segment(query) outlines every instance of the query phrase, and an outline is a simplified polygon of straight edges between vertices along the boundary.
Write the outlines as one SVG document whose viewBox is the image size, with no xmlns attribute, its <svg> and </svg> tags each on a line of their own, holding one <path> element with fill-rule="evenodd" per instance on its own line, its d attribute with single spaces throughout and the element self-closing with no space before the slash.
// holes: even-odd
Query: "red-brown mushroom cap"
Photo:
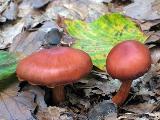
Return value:
<svg viewBox="0 0 160 120">
<path fill-rule="evenodd" d="M 107 57 L 106 64 L 107 65 L 106 68 L 108 73 L 114 78 L 121 80 L 132 80 L 137 78 L 141 76 L 145 73 L 147 72 L 151 65 L 151 56 L 149 50 L 146 46 L 139 42 L 134 40 L 129 40 L 120 43 L 113 48 L 110 52 Z"/>
<path fill-rule="evenodd" d="M 92 63 L 90 58 L 88 54 L 80 50 L 72 48 L 66 47 L 55 47 L 55 48 L 39 50 L 41 51 L 34 53 L 20 61 L 17 67 L 17 68 L 16 72 L 18 77 L 22 80 L 25 80 L 32 84 L 40 85 L 44 85 L 48 86 L 53 87 L 57 85 L 61 85 L 70 83 L 78 81 L 80 79 L 86 75 L 91 72 L 92 68 Z"/>
</svg>

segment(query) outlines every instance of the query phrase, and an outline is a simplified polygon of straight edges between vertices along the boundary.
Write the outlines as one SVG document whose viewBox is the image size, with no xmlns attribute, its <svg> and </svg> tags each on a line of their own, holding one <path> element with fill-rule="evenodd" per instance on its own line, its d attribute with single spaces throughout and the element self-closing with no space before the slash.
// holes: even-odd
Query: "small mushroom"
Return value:
<svg viewBox="0 0 160 120">
<path fill-rule="evenodd" d="M 18 77 L 21 81 L 25 80 L 29 82 L 30 84 L 34 85 L 38 85 L 47 86 L 53 88 L 52 91 L 52 95 L 54 104 L 58 104 L 64 101 L 65 99 L 64 85 L 76 82 L 77 81 L 91 72 L 93 66 L 90 58 L 88 54 L 80 50 L 72 48 L 66 47 L 53 47 L 55 48 L 48 49 L 44 49 L 34 53 L 20 61 L 17 67 L 16 72 Z"/>
<path fill-rule="evenodd" d="M 151 65 L 151 57 L 149 49 L 143 44 L 137 41 L 133 40 L 127 40 L 129 41 L 125 41 L 118 44 L 111 50 L 107 57 L 106 64 L 106 69 L 108 73 L 111 77 L 115 79 L 119 79 L 122 83 L 120 88 L 116 95 L 112 98 L 112 101 L 119 106 L 120 105 L 122 105 L 126 99 L 129 93 L 131 86 L 133 80 L 141 76 L 149 70 Z"/>
</svg>

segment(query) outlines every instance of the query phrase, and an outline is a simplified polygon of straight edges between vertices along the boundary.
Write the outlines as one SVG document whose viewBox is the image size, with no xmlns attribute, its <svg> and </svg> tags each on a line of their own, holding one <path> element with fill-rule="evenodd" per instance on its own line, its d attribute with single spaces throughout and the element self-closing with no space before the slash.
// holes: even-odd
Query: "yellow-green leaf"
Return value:
<svg viewBox="0 0 160 120">
<path fill-rule="evenodd" d="M 131 19 L 124 16 L 120 14 L 116 13 L 111 13 L 113 14 L 107 14 L 90 23 L 87 23 L 83 21 L 79 20 L 73 20 L 75 21 L 70 20 L 66 20 L 65 23 L 67 27 L 66 28 L 67 32 L 73 37 L 77 39 L 73 45 L 72 46 L 72 47 L 80 49 L 86 52 L 90 55 L 94 65 L 103 70 L 105 70 L 106 59 L 106 55 L 108 54 L 112 47 L 116 45 L 118 43 L 125 40 L 137 40 L 143 42 L 147 39 L 147 38 L 139 28 L 136 23 L 131 20 Z"/>
</svg>

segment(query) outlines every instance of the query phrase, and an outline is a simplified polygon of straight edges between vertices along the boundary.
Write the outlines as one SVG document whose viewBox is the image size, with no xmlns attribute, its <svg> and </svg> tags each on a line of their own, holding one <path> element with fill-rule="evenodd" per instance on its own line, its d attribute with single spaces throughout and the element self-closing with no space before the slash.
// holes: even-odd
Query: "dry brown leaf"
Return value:
<svg viewBox="0 0 160 120">
<path fill-rule="evenodd" d="M 100 120 L 107 119 L 107 115 L 109 117 L 110 116 L 111 118 L 111 115 L 114 115 L 114 119 L 117 115 L 117 108 L 114 104 L 109 101 L 103 100 L 105 101 L 103 101 L 100 103 L 99 103 L 92 107 L 88 113 L 88 120 Z"/>
<path fill-rule="evenodd" d="M 158 0 L 144 0 L 146 1 L 138 0 L 134 0 L 134 3 L 131 4 L 123 8 L 124 12 L 124 14 L 133 18 L 143 20 L 153 20 L 158 19 L 160 18 L 159 11 L 157 11 L 157 7 L 160 3 L 159 4 Z M 156 9 L 153 9 L 154 8 Z"/>
<path fill-rule="evenodd" d="M 64 0 L 62 1 L 54 1 L 49 4 L 46 9 L 46 13 L 45 13 L 49 18 L 54 19 L 52 18 L 56 19 L 58 16 L 58 15 L 66 17 L 64 18 L 75 19 L 80 19 L 84 20 L 91 21 L 100 16 L 101 15 L 102 15 L 108 12 L 108 10 L 106 6 L 102 3 L 101 2 L 97 3 L 96 1 L 84 0 L 86 1 L 82 0 Z"/>
<path fill-rule="evenodd" d="M 14 37 L 21 32 L 22 28 L 24 24 L 24 21 L 22 20 L 17 20 L 15 23 L 11 24 L 8 23 L 1 25 L 0 34 L 0 49 L 4 49 L 9 47 L 9 46 L 12 42 Z"/>
<path fill-rule="evenodd" d="M 37 115 L 38 119 L 41 120 L 73 120 L 73 117 L 72 116 L 68 116 L 69 114 L 69 112 L 67 116 L 67 110 L 64 108 L 57 107 L 53 106 L 55 107 L 49 107 L 42 112 L 39 112 Z"/>
<path fill-rule="evenodd" d="M 17 120 L 21 120 L 32 119 L 34 120 L 34 116 L 33 118 L 32 114 L 33 113 L 36 106 L 36 104 L 34 102 L 34 96 L 35 98 L 34 94 L 28 93 L 29 92 L 24 92 L 21 94 L 17 95 L 18 87 L 17 89 L 17 84 L 13 84 L 13 85 L 9 87 L 9 88 L 4 91 L 0 93 L 0 108 L 1 106 L 0 113 L 0 119 L 15 120 L 15 119 Z"/>
<path fill-rule="evenodd" d="M 31 4 L 32 7 L 35 8 L 40 8 L 44 6 L 50 2 L 52 0 L 30 0 Z"/>
<path fill-rule="evenodd" d="M 42 26 L 40 28 L 36 28 L 38 29 L 37 31 L 33 31 L 29 32 L 30 31 L 25 31 L 19 34 L 15 37 L 11 46 L 10 49 L 11 52 L 18 52 L 23 53 L 27 55 L 28 55 L 40 49 L 44 45 L 52 45 L 59 44 L 60 42 L 60 38 L 61 40 L 62 35 L 57 28 L 57 26 L 56 26 L 50 22 L 46 21 L 48 22 L 44 22 Z"/>
<path fill-rule="evenodd" d="M 6 9 L 5 10 L 2 14 L 2 16 L 6 17 L 6 19 L 11 20 L 15 20 L 17 17 L 18 12 L 18 8 L 17 3 L 13 2 L 10 2 Z"/>
</svg>

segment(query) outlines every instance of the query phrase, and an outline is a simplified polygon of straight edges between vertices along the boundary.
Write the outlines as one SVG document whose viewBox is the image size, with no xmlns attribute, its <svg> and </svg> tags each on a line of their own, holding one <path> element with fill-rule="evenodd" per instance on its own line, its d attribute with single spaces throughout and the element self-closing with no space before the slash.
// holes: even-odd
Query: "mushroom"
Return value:
<svg viewBox="0 0 160 120">
<path fill-rule="evenodd" d="M 77 81 L 91 72 L 92 68 L 92 64 L 91 59 L 88 54 L 80 50 L 72 48 L 66 47 L 53 47 L 55 48 L 48 49 L 44 49 L 37 52 L 33 53 L 19 62 L 19 63 L 16 70 L 17 75 L 20 81 L 24 81 L 25 80 L 29 82 L 30 84 L 34 85 L 38 85 L 47 86 L 51 88 L 53 88 L 52 91 L 52 97 L 54 104 L 58 104 L 64 101 L 65 99 L 64 85 L 72 83 Z"/>
<path fill-rule="evenodd" d="M 116 95 L 112 98 L 112 101 L 119 106 L 122 105 L 128 96 L 131 86 L 133 80 L 143 75 L 150 69 L 151 65 L 151 57 L 149 49 L 143 44 L 137 41 L 133 40 L 128 40 L 118 44 L 113 48 L 111 50 L 107 57 L 106 62 L 106 69 L 108 73 L 111 77 L 115 79 L 119 79 L 122 83 L 120 88 Z"/>
</svg>

